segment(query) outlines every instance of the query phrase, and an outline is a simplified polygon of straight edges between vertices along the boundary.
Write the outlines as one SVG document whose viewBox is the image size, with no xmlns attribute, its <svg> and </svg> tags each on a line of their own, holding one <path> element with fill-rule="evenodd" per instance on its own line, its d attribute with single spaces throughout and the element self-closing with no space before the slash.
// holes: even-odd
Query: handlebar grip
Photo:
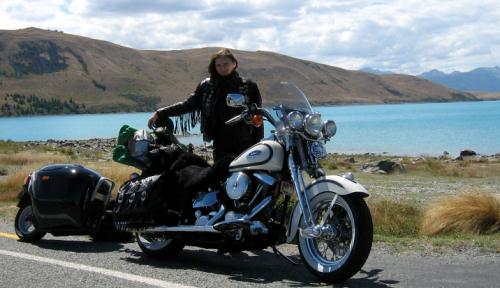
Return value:
<svg viewBox="0 0 500 288">
<path fill-rule="evenodd" d="M 226 125 L 233 125 L 239 122 L 243 119 L 243 116 L 242 115 L 238 115 L 230 119 L 225 122 Z"/>
</svg>

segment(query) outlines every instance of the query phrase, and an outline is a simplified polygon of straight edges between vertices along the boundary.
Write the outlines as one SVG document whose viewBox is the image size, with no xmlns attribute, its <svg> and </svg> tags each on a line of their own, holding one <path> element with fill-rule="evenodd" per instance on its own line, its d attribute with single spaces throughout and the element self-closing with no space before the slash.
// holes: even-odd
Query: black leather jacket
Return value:
<svg viewBox="0 0 500 288">
<path fill-rule="evenodd" d="M 201 131 L 205 141 L 214 141 L 214 157 L 216 161 L 227 155 L 236 156 L 249 147 L 261 140 L 264 134 L 263 127 L 255 127 L 247 124 L 242 121 L 231 126 L 225 125 L 225 122 L 235 116 L 240 114 L 243 108 L 236 108 L 227 106 L 226 101 L 226 97 L 228 93 L 239 93 L 245 95 L 248 103 L 255 103 L 260 107 L 262 102 L 260 93 L 256 84 L 252 80 L 242 79 L 235 71 L 231 75 L 224 77 L 208 78 L 202 81 L 197 87 L 194 93 L 186 100 L 157 110 L 160 118 L 164 117 L 179 116 L 189 113 L 200 111 L 200 117 L 184 117 L 194 122 L 200 121 Z"/>
</svg>

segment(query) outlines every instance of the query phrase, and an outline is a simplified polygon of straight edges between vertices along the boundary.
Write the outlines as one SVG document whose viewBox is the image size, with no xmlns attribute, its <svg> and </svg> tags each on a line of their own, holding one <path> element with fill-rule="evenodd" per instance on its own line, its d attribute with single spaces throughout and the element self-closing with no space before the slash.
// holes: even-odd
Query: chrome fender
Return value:
<svg viewBox="0 0 500 288">
<path fill-rule="evenodd" d="M 317 195 L 324 192 L 332 192 L 341 196 L 353 194 L 360 194 L 361 197 L 368 197 L 369 195 L 368 191 L 360 184 L 349 180 L 341 176 L 335 175 L 329 175 L 318 179 L 309 184 L 306 188 L 310 197 L 309 202 Z M 296 203 L 291 214 L 287 234 L 287 243 L 291 243 L 295 241 L 302 214 L 301 206 Z"/>
</svg>

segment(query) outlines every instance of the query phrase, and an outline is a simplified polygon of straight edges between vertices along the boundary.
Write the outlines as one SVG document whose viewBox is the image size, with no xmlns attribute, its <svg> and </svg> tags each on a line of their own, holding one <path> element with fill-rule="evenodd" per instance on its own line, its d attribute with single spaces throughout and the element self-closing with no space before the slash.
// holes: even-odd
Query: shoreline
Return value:
<svg viewBox="0 0 500 288">
<path fill-rule="evenodd" d="M 11 140 L 0 140 L 0 142 L 8 142 L 24 144 L 28 148 L 39 146 L 43 146 L 57 149 L 62 148 L 93 149 L 94 151 L 106 153 L 111 153 L 116 144 L 116 137 L 111 138 L 95 138 L 75 140 L 59 140 L 55 139 L 41 140 L 17 141 Z M 363 156 L 386 157 L 390 157 L 394 158 L 398 157 L 417 158 L 441 158 L 445 157 L 452 158 L 460 157 L 460 153 L 454 156 L 446 151 L 440 154 L 428 154 L 424 153 L 412 155 L 393 154 L 389 152 L 347 152 L 336 151 L 332 152 L 328 152 L 328 155 L 341 156 L 352 156 L 356 155 Z M 212 151 L 212 144 L 208 142 L 207 146 L 203 144 L 199 145 L 195 145 L 195 151 L 199 151 L 205 154 Z M 500 158 L 500 152 L 493 154 L 484 154 L 476 153 L 475 157 L 486 158 Z M 189 136 L 178 136 L 176 137 L 184 144 L 189 144 L 189 142 L 183 143 L 182 139 Z M 471 149 L 464 148 L 462 151 L 471 150 Z M 200 134 L 192 134 L 191 136 L 195 136 Z"/>
</svg>

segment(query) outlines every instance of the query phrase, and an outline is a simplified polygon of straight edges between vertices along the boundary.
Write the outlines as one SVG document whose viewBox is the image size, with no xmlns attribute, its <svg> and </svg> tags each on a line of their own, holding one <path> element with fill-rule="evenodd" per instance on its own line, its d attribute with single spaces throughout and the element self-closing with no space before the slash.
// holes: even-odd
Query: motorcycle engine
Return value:
<svg viewBox="0 0 500 288">
<path fill-rule="evenodd" d="M 226 192 L 229 198 L 233 200 L 238 200 L 244 196 L 248 191 L 250 187 L 251 181 L 249 177 L 249 176 L 242 172 L 233 172 L 227 180 L 226 185 Z"/>
<path fill-rule="evenodd" d="M 191 206 L 195 209 L 195 215 L 196 219 L 195 221 L 195 225 L 200 226 L 206 225 L 212 217 L 216 215 L 215 207 L 218 202 L 217 194 L 220 192 L 216 191 L 208 191 L 206 192 L 198 192 L 193 202 L 193 206 Z"/>
</svg>

